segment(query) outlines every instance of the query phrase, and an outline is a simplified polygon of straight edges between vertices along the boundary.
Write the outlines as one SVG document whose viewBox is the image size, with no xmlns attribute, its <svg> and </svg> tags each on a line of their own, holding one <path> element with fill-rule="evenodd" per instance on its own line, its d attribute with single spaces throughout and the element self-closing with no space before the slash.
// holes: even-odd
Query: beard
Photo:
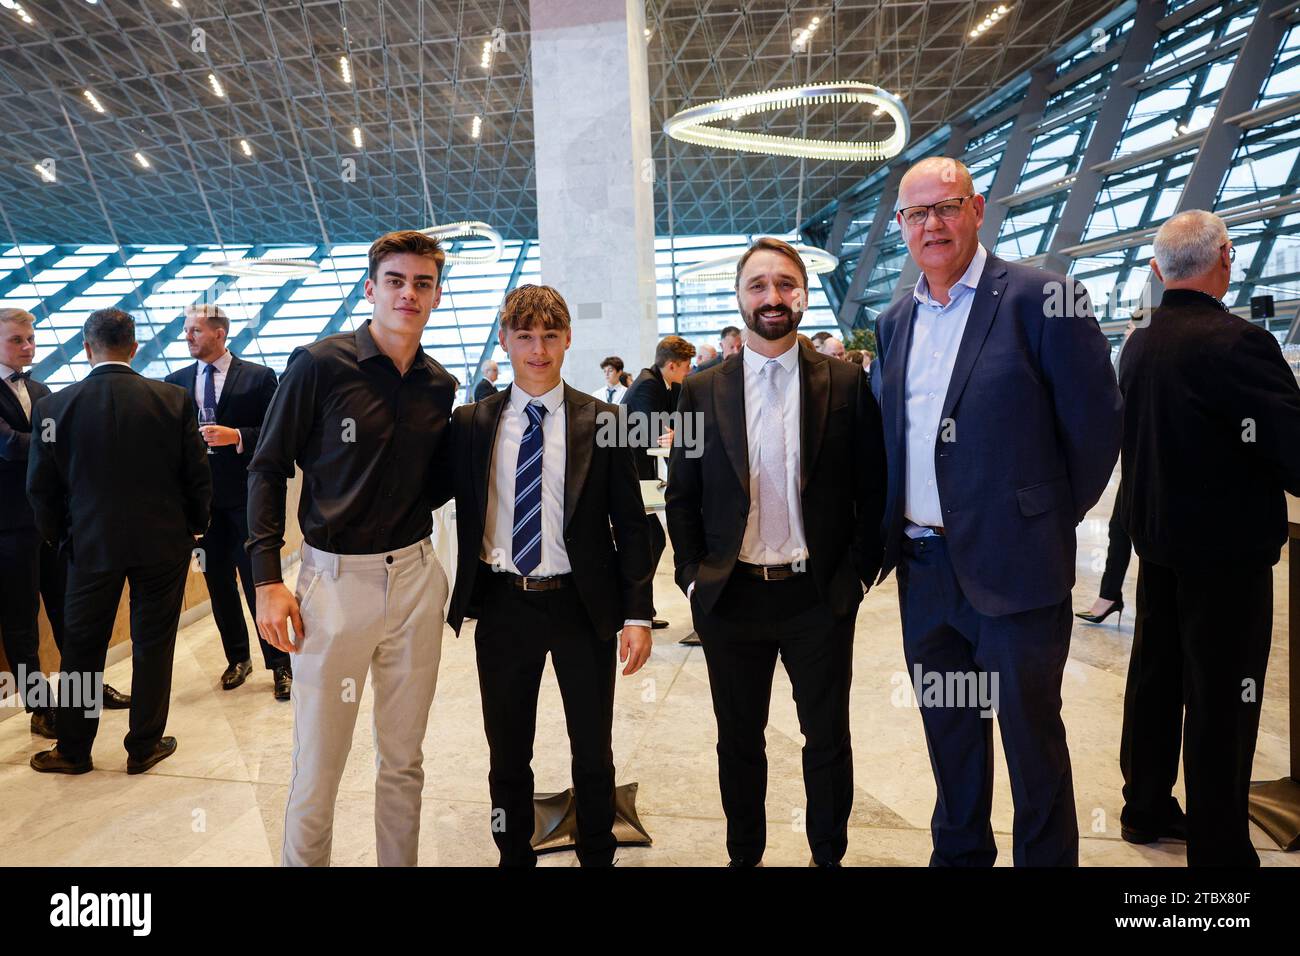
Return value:
<svg viewBox="0 0 1300 956">
<path fill-rule="evenodd" d="M 742 317 L 748 329 L 767 341 L 777 341 L 787 336 L 796 330 L 802 318 L 803 312 L 796 313 L 784 305 L 773 307 L 763 307 L 753 312 L 748 312 L 742 309 Z M 757 313 L 764 310 L 781 313 L 771 318 L 761 318 Z"/>
</svg>

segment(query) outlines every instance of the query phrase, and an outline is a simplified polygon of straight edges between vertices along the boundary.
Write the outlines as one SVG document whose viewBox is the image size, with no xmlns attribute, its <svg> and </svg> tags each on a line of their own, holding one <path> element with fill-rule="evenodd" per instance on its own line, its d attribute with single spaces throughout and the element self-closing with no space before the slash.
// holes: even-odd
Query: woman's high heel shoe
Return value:
<svg viewBox="0 0 1300 956">
<path fill-rule="evenodd" d="M 1090 624 L 1101 624 L 1113 613 L 1118 613 L 1117 624 L 1117 628 L 1122 620 L 1122 612 L 1124 608 L 1124 604 L 1121 599 L 1112 604 L 1112 606 L 1103 613 L 1099 615 L 1094 615 L 1088 612 L 1076 612 L 1074 616 Z"/>
</svg>

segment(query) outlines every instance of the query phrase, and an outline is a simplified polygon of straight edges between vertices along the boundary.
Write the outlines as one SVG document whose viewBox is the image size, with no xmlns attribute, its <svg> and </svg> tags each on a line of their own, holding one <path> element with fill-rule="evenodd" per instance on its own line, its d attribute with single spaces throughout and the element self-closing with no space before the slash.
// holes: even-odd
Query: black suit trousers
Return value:
<svg viewBox="0 0 1300 956">
<path fill-rule="evenodd" d="M 101 687 L 107 651 L 124 583 L 130 582 L 130 618 L 133 669 L 129 730 L 124 742 L 130 757 L 145 758 L 162 737 L 168 714 L 175 642 L 190 559 L 158 565 L 103 571 L 79 570 L 75 562 L 70 566 L 66 607 L 66 633 L 62 656 L 61 675 L 65 687 Z M 99 724 L 99 712 L 86 705 L 96 703 L 84 693 L 75 697 L 61 692 L 57 716 L 58 747 L 61 752 L 77 762 L 89 757 Z"/>
<path fill-rule="evenodd" d="M 1249 837 L 1248 794 L 1272 632 L 1272 569 L 1265 567 L 1183 571 L 1139 560 L 1136 620 L 1126 689 L 1121 747 L 1125 824 L 1140 829 L 1159 829 L 1168 819 L 1182 742 L 1188 837 L 1188 866 L 1257 866 L 1260 862 Z"/>
<path fill-rule="evenodd" d="M 486 733 L 490 750 L 489 786 L 492 805 L 492 832 L 503 866 L 535 866 L 532 757 L 540 682 L 549 652 L 562 697 L 571 749 L 578 832 L 577 853 L 582 866 L 611 865 L 617 841 L 613 835 L 615 774 L 611 745 L 617 642 L 598 639 L 574 587 L 545 592 L 521 592 L 484 564 L 478 571 L 483 611 L 475 630 L 475 645 Z"/>
<path fill-rule="evenodd" d="M 245 546 L 248 535 L 247 511 L 243 508 L 231 509 L 213 508 L 208 530 L 197 546 L 204 551 L 204 575 L 211 602 L 214 619 L 219 631 L 228 663 L 233 664 L 250 659 L 249 635 L 236 582 L 236 573 L 251 615 L 256 619 L 256 595 L 250 558 Z M 258 639 L 264 663 L 268 669 L 290 665 L 290 655 L 271 646 L 259 634 Z"/>
<path fill-rule="evenodd" d="M 852 672 L 852 648 L 856 611 L 837 619 L 817 595 L 815 583 L 807 573 L 782 581 L 768 581 L 734 573 L 710 614 L 701 613 L 692 593 L 693 622 L 704 649 L 718 733 L 717 748 L 721 797 L 727 821 L 727 849 L 731 860 L 749 866 L 761 861 L 766 845 L 765 799 L 767 787 L 766 730 L 776 660 L 782 658 L 791 682 L 801 730 L 805 738 L 802 759 L 807 804 L 804 819 L 813 858 L 818 864 L 840 862 L 847 848 L 847 826 L 853 800 L 853 772 L 849 722 L 849 694 Z"/>
<path fill-rule="evenodd" d="M 51 700 L 38 657 L 40 600 L 44 600 L 56 647 L 62 648 L 64 632 L 63 609 L 66 574 L 65 564 L 53 548 L 41 541 L 35 528 L 0 529 L 0 636 L 11 671 L 17 676 L 21 674 L 20 691 L 26 708 L 29 712 Z"/>
</svg>

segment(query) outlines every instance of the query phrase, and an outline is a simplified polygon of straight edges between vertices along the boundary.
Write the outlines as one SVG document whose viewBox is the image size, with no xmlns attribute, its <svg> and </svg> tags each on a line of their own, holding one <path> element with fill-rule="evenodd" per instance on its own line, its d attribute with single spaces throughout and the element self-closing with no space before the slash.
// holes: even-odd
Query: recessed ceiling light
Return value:
<svg viewBox="0 0 1300 956">
<path fill-rule="evenodd" d="M 107 112 L 95 94 L 91 90 L 87 89 L 83 91 L 83 95 L 95 111 L 102 114 Z"/>
<path fill-rule="evenodd" d="M 363 147 L 363 141 L 361 127 L 354 127 L 352 130 L 352 138 L 354 146 L 359 149 Z"/>
<path fill-rule="evenodd" d="M 476 115 L 473 119 L 472 123 L 471 134 L 472 138 L 476 139 L 480 138 L 482 126 L 482 121 L 481 117 Z"/>
<path fill-rule="evenodd" d="M 136 150 L 134 157 L 139 165 L 143 168 L 147 169 L 151 168 L 151 162 L 140 152 Z"/>
<path fill-rule="evenodd" d="M 491 66 L 492 58 L 492 40 L 485 40 L 483 44 L 480 62 L 481 67 L 486 69 Z"/>
<path fill-rule="evenodd" d="M 45 164 L 40 163 L 34 164 L 34 168 L 45 182 L 50 183 L 56 182 L 56 175 L 54 171 Z"/>
<path fill-rule="evenodd" d="M 250 157 L 253 155 L 252 149 L 249 143 L 246 139 L 240 139 L 240 147 L 245 156 Z"/>
<path fill-rule="evenodd" d="M 352 84 L 352 75 L 349 61 L 347 56 L 341 56 L 339 62 L 342 79 L 345 84 Z"/>
<path fill-rule="evenodd" d="M 208 73 L 208 79 L 209 83 L 215 95 L 219 98 L 225 98 L 226 94 L 222 85 L 215 73 Z"/>
</svg>

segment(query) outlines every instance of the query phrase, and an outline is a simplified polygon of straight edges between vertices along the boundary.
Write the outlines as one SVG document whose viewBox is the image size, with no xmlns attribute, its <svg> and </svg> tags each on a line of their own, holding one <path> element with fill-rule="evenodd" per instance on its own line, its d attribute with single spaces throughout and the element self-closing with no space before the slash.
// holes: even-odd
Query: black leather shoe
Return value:
<svg viewBox="0 0 1300 956">
<path fill-rule="evenodd" d="M 290 666 L 282 665 L 273 670 L 274 682 L 274 696 L 276 700 L 284 701 L 291 700 L 292 674 Z"/>
<path fill-rule="evenodd" d="M 145 772 L 161 761 L 172 755 L 177 750 L 177 742 L 175 737 L 165 736 L 160 739 L 153 752 L 145 758 L 138 759 L 133 757 L 128 757 L 127 766 L 127 774 L 134 775 Z"/>
<path fill-rule="evenodd" d="M 247 660 L 231 664 L 226 668 L 221 677 L 221 683 L 222 689 L 227 691 L 235 689 L 243 684 L 252 671 L 251 661 Z"/>
<path fill-rule="evenodd" d="M 61 753 L 56 746 L 51 750 L 34 754 L 30 759 L 29 763 L 33 770 L 43 773 L 84 774 L 94 769 L 90 757 L 81 762 L 73 761 Z"/>
<path fill-rule="evenodd" d="M 103 709 L 108 710 L 130 709 L 131 696 L 122 694 L 110 685 L 104 683 L 103 692 Z"/>
<path fill-rule="evenodd" d="M 652 619 L 652 629 L 663 629 L 669 627 L 669 622 L 661 619 Z"/>
<path fill-rule="evenodd" d="M 1121 835 L 1124 841 L 1137 845 L 1146 845 L 1158 842 L 1162 840 L 1186 842 L 1187 838 L 1187 823 L 1185 813 L 1179 808 L 1177 815 L 1170 817 L 1163 826 L 1156 829 L 1145 829 L 1134 827 L 1121 823 Z"/>
<path fill-rule="evenodd" d="M 57 740 L 55 713 L 52 709 L 45 708 L 33 711 L 31 717 L 31 725 L 30 729 L 32 734 L 49 739 Z"/>
</svg>

